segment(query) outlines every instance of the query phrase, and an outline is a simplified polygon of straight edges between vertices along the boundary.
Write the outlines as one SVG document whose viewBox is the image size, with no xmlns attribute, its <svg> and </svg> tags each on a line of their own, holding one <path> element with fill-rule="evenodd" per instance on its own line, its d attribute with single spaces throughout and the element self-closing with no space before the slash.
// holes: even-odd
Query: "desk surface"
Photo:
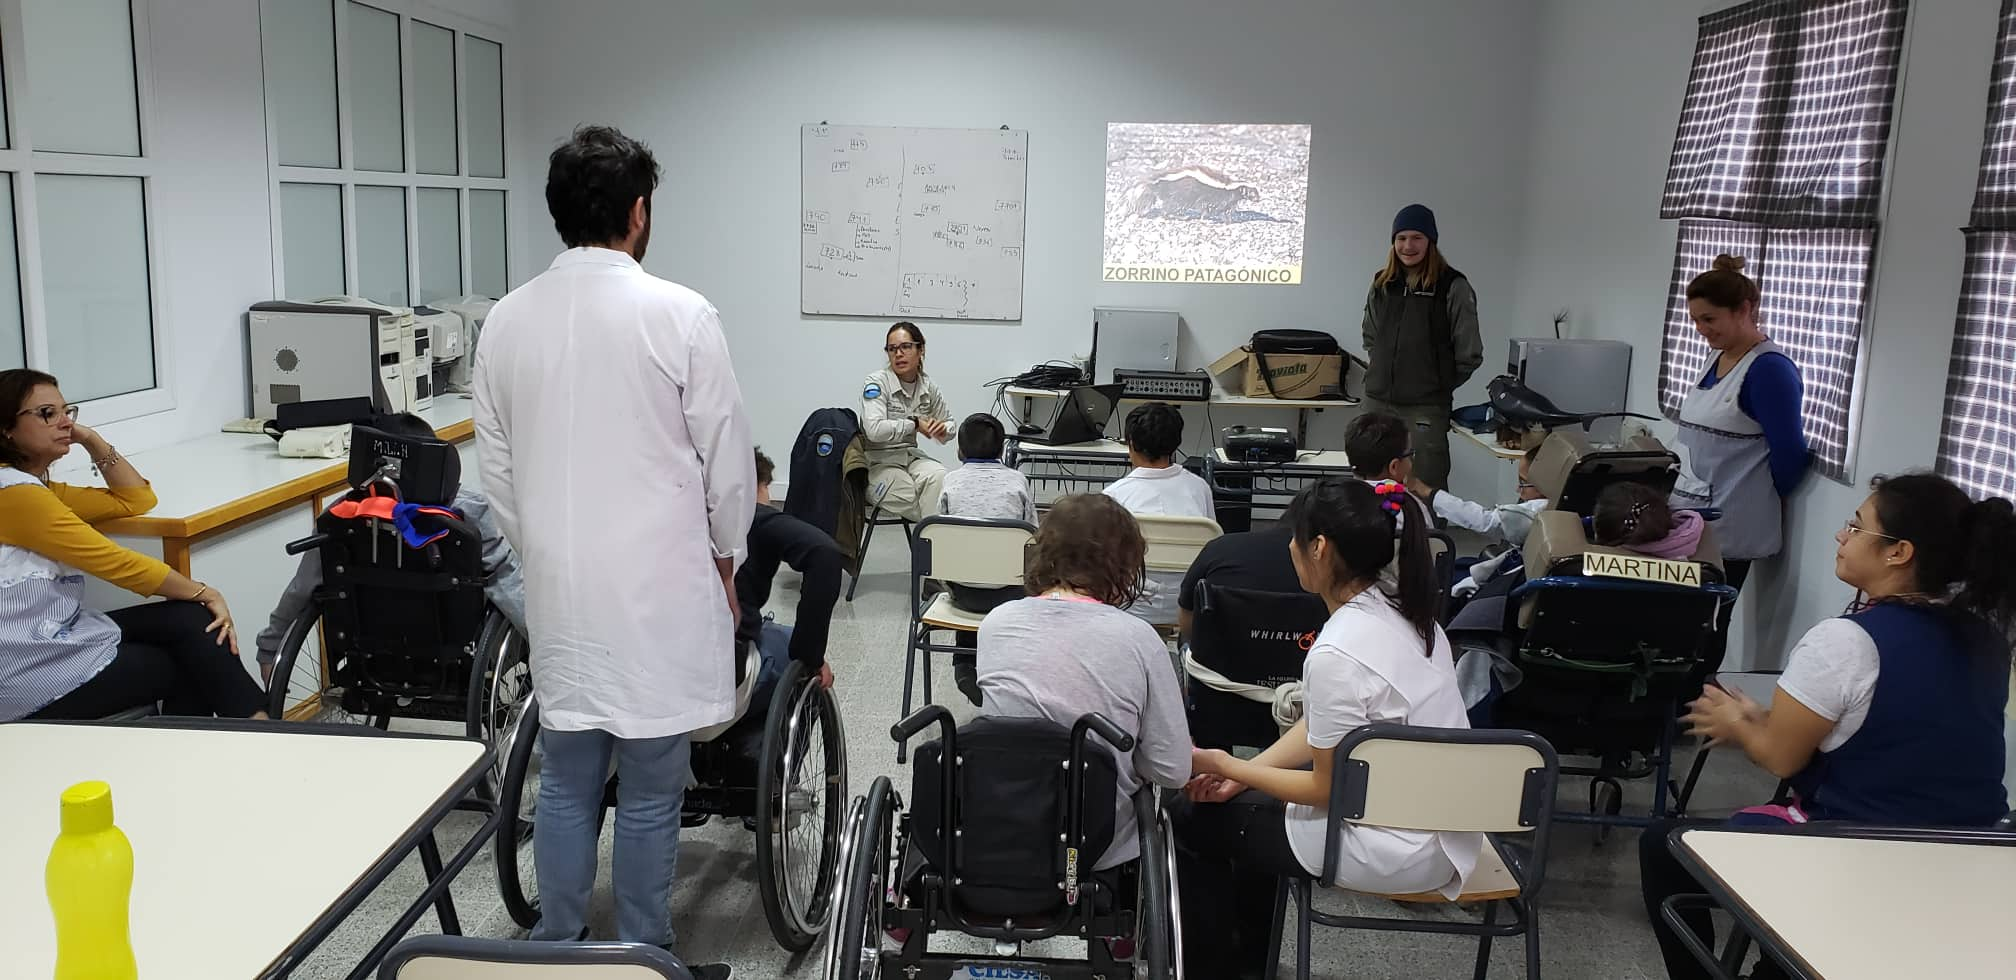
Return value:
<svg viewBox="0 0 2016 980">
<path fill-rule="evenodd" d="M 1888 980 L 1905 977 L 2006 977 L 2016 962 L 2016 932 L 2009 928 L 2006 902 L 2010 881 L 2016 881 L 2016 847 L 1843 838 L 1694 829 L 1681 832 L 1681 845 L 1717 879 L 1751 924 L 1766 927 L 1825 980 Z"/>
<path fill-rule="evenodd" d="M 1230 407 L 1313 409 L 1355 407 L 1360 403 L 1355 399 L 1281 399 L 1228 394 L 1214 387 L 1208 403 L 1215 406 Z M 1010 386 L 1005 389 L 1006 394 L 1013 397 L 1034 398 L 1059 398 L 1069 390 L 1027 388 L 1016 386 Z M 1199 402 L 1138 397 L 1123 397 L 1120 401 L 1124 403 L 1140 403 L 1162 401 L 1179 407 L 1188 404 L 1204 404 Z"/>
<path fill-rule="evenodd" d="M 217 432 L 179 443 L 130 455 L 133 466 L 148 479 L 160 501 L 150 514 L 99 524 L 105 533 L 152 537 L 192 537 L 284 504 L 345 485 L 349 461 L 279 457 L 274 441 L 266 435 Z M 460 442 L 473 436 L 472 401 L 456 394 L 438 397 L 430 409 L 421 413 L 449 441 Z M 78 452 L 56 465 L 52 476 L 59 481 L 96 484 L 83 453 Z"/>
<path fill-rule="evenodd" d="M 1524 450 L 1506 448 L 1499 445 L 1494 434 L 1481 434 L 1462 427 L 1452 426 L 1451 432 L 1471 442 L 1502 459 L 1515 461 L 1523 458 Z"/>
<path fill-rule="evenodd" d="M 16 723 L 0 725 L 0 779 L 7 801 L 0 834 L 0 940 L 10 976 L 48 977 L 54 969 L 54 930 L 44 884 L 44 866 L 58 831 L 60 793 L 77 782 L 100 778 L 112 786 L 116 823 L 131 840 L 135 858 L 130 930 L 141 977 L 256 977 L 347 893 L 365 884 L 365 874 L 489 755 L 483 743 L 467 739 L 302 733 L 277 726 L 265 731 Z"/>
<path fill-rule="evenodd" d="M 1110 439 L 1103 439 L 1094 441 L 1066 444 L 1052 444 L 1016 441 L 1016 455 L 1019 460 L 1031 456 L 1118 456 L 1124 461 L 1128 454 L 1128 449 L 1124 442 Z"/>
<path fill-rule="evenodd" d="M 1233 459 L 1223 447 L 1216 449 L 1217 463 L 1225 466 L 1263 470 L 1291 470 L 1297 468 L 1317 469 L 1329 471 L 1349 469 L 1350 465 L 1347 454 L 1340 450 L 1300 451 L 1292 462 L 1251 462 Z"/>
</svg>

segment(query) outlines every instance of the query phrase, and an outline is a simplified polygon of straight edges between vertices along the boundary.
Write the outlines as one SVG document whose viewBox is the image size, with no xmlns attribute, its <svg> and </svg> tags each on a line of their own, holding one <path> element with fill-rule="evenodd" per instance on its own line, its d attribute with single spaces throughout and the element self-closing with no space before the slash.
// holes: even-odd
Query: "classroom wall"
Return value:
<svg viewBox="0 0 2016 980">
<path fill-rule="evenodd" d="M 1862 357 L 1867 369 L 1852 477 L 1846 484 L 1812 476 L 1788 503 L 1785 555 L 1756 569 L 1740 606 L 1731 655 L 1739 663 L 1774 667 L 1808 626 L 1841 611 L 1851 592 L 1832 575 L 1833 535 L 1864 497 L 1870 476 L 1930 466 L 1935 451 L 1962 265 L 1962 239 L 1978 162 L 1999 3 L 1995 0 L 1946 0 L 1912 4 L 1869 326 Z M 1538 13 L 1535 102 L 1512 309 L 1519 323 L 1542 323 L 1562 306 L 1571 309 L 1571 335 L 1625 340 L 1635 345 L 1632 409 L 1657 415 L 1656 386 L 1659 344 L 1677 226 L 1656 216 L 1699 14 L 1728 5 L 1697 0 L 1545 0 Z"/>
<path fill-rule="evenodd" d="M 801 317 L 798 300 L 799 125 L 810 122 L 1020 128 L 1030 131 L 1027 258 L 1022 322 L 927 321 L 931 372 L 960 414 L 989 407 L 982 383 L 1088 349 L 1095 305 L 1177 309 L 1185 315 L 1180 368 L 1200 367 L 1264 327 L 1328 328 L 1355 349 L 1364 293 L 1386 247 L 1393 212 L 1416 199 L 1437 209 L 1447 256 L 1475 282 L 1488 353 L 1514 332 L 1510 313 L 1526 159 L 1532 46 L 1538 42 L 1529 4 L 1476 0 L 1424 0 L 1403 4 L 1287 0 L 1243 7 L 1189 0 L 1026 0 L 1021 3 L 749 0 L 733 5 L 606 0 L 579 4 L 528 4 L 520 9 L 523 65 L 528 133 L 519 173 L 543 175 L 545 154 L 578 122 L 610 122 L 654 145 L 668 176 L 655 199 L 655 230 L 646 267 L 704 292 L 721 311 L 759 441 L 780 457 L 810 409 L 857 401 L 862 376 L 880 365 L 884 318 Z M 1299 122 L 1314 126 L 1304 286 L 1102 285 L 1100 263 L 1105 124 L 1110 121 Z M 530 273 L 561 248 L 537 194 L 520 194 L 517 227 Z M 1343 413 L 1330 411 L 1313 432 L 1335 442 Z"/>
</svg>

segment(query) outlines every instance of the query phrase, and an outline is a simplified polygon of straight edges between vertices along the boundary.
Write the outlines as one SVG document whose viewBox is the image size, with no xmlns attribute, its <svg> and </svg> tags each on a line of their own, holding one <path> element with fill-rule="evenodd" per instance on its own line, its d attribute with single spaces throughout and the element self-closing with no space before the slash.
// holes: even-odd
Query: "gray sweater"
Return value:
<svg viewBox="0 0 2016 980">
<path fill-rule="evenodd" d="M 979 632 L 977 662 L 984 714 L 1009 717 L 1043 717 L 1068 727 L 1085 713 L 1098 712 L 1138 739 L 1131 760 L 1118 760 L 1120 799 L 1113 844 L 1095 864 L 1096 870 L 1114 867 L 1139 856 L 1139 839 L 1130 795 L 1146 782 L 1169 788 L 1182 786 L 1191 773 L 1191 745 L 1180 685 L 1167 647 L 1151 626 L 1126 612 L 1103 604 L 1034 597 L 1003 604 L 986 617 Z M 1091 743 L 1106 746 L 1095 734 Z"/>
</svg>

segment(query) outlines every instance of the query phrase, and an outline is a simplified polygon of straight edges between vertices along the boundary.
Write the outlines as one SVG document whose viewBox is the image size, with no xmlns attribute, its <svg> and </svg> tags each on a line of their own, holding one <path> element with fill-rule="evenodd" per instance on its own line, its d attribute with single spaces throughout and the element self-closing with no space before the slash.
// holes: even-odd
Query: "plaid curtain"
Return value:
<svg viewBox="0 0 2016 980">
<path fill-rule="evenodd" d="M 1987 108 L 1986 128 L 1975 197 L 1966 234 L 1966 255 L 1936 469 L 1975 496 L 2016 496 L 2016 0 L 2004 0 Z"/>
<path fill-rule="evenodd" d="M 1819 472 L 1845 478 L 1856 359 L 1873 258 L 1885 156 L 1902 45 L 1907 0 L 1758 0 L 1702 18 L 1661 205 L 1661 217 L 1682 219 L 1661 355 L 1660 406 L 1669 417 L 1677 417 L 1682 400 L 1704 375 L 1709 353 L 1687 316 L 1684 287 L 1722 252 L 1744 256 L 1764 295 L 1759 315 L 1771 336 L 1800 367 L 1806 386 L 1806 432 Z"/>
</svg>

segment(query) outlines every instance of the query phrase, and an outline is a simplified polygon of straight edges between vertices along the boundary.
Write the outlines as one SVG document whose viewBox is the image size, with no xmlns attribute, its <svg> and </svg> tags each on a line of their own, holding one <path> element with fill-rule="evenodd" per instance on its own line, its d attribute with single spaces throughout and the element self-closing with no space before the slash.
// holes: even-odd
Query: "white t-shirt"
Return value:
<svg viewBox="0 0 2016 980">
<path fill-rule="evenodd" d="M 1789 656 L 1787 666 L 1778 681 L 1778 689 L 1836 726 L 1821 742 L 1819 751 L 1832 752 L 1848 741 L 1861 728 L 1867 718 L 1881 663 L 1874 640 L 1861 626 L 1848 618 L 1832 618 L 1816 624 L 1802 637 Z"/>
<path fill-rule="evenodd" d="M 1106 487 L 1103 493 L 1119 502 L 1132 514 L 1151 516 L 1178 516 L 1215 518 L 1213 497 L 1209 485 L 1200 477 L 1179 466 L 1172 465 L 1164 468 L 1135 468 L 1124 477 Z M 1176 623 L 1178 616 L 1178 598 L 1185 571 L 1149 571 L 1146 576 L 1144 594 L 1128 611 L 1153 624 L 1163 625 Z"/>
<path fill-rule="evenodd" d="M 1424 641 L 1393 604 L 1376 590 L 1368 590 L 1331 615 L 1305 661 L 1305 708 L 1310 746 L 1317 749 L 1333 749 L 1351 732 L 1372 721 L 1467 730 L 1469 726 L 1447 638 L 1436 628 L 1432 655 L 1424 656 Z M 1356 890 L 1393 894 L 1438 890 L 1451 899 L 1459 895 L 1485 843 L 1481 834 L 1410 831 L 1346 823 L 1340 830 L 1340 863 L 1335 883 Z M 1313 874 L 1322 871 L 1327 817 L 1323 808 L 1290 803 L 1286 808 L 1287 837 L 1299 861 Z"/>
</svg>

